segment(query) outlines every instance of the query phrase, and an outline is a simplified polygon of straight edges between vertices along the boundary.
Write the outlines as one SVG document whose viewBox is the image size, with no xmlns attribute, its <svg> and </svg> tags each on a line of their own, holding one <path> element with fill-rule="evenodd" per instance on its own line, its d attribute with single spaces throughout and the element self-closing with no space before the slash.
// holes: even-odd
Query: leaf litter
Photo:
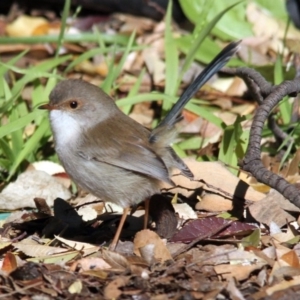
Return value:
<svg viewBox="0 0 300 300">
<path fill-rule="evenodd" d="M 16 297 L 24 299 L 38 294 L 55 299 L 68 299 L 71 294 L 83 298 L 158 299 L 189 297 L 197 299 L 220 299 L 228 297 L 235 299 L 280 299 L 282 294 L 293 300 L 300 293 L 299 236 L 298 230 L 299 210 L 275 191 L 267 191 L 253 179 L 245 181 L 242 173 L 238 179 L 220 162 L 200 162 L 190 158 L 187 163 L 195 175 L 195 180 L 191 181 L 175 173 L 172 179 L 176 184 L 176 188 L 163 188 L 164 195 L 155 195 L 152 200 L 151 230 L 142 230 L 143 210 L 138 209 L 128 218 L 116 253 L 106 250 L 107 244 L 113 235 L 119 219 L 115 208 L 100 201 L 92 196 L 73 198 L 70 205 L 66 201 L 72 196 L 58 194 L 59 189 L 69 187 L 69 182 L 52 176 L 56 173 L 63 174 L 62 170 L 52 172 L 46 177 L 37 171 L 34 183 L 30 183 L 30 170 L 20 175 L 16 182 L 25 176 L 31 192 L 25 195 L 24 186 L 13 186 L 9 194 L 0 204 L 3 211 L 35 206 L 35 210 L 17 211 L 2 223 L 0 246 L 1 255 L 0 298 Z M 130 34 L 139 25 L 137 42 L 151 47 L 130 54 L 117 81 L 119 96 L 131 90 L 137 80 L 137 74 L 145 64 L 152 75 L 144 74 L 139 92 L 151 91 L 151 84 L 163 88 L 165 79 L 165 70 L 163 22 L 158 23 L 147 19 L 121 15 L 115 15 L 112 23 L 107 22 L 106 27 L 116 26 L 115 32 Z M 256 106 L 242 99 L 246 86 L 235 78 L 228 84 L 217 80 L 212 87 L 199 91 L 198 96 L 224 111 L 217 111 L 217 115 L 228 125 L 233 124 L 237 115 L 250 114 Z M 256 25 L 254 29 L 255 36 L 246 40 L 239 54 L 240 58 L 248 62 L 249 48 L 252 52 L 251 57 L 257 64 L 264 65 L 274 58 L 265 54 L 278 51 L 278 35 L 268 31 L 262 37 Z M 60 26 L 59 21 L 52 22 L 45 19 L 23 15 L 5 26 L 8 36 L 34 36 L 42 34 L 58 34 Z M 88 60 L 80 61 L 68 76 L 73 77 L 80 76 L 96 84 L 100 83 L 109 70 L 103 55 L 99 54 Z M 217 145 L 223 133 L 221 129 L 192 113 L 184 112 L 185 119 L 198 121 L 187 132 L 203 137 L 202 146 L 207 148 L 208 154 L 213 151 L 212 145 Z M 55 52 L 55 44 L 31 45 L 13 45 L 0 45 L 0 52 L 8 57 L 14 51 L 29 50 L 29 55 L 15 65 L 19 67 L 27 63 L 37 64 Z M 149 127 L 157 111 L 148 102 L 134 105 L 131 116 Z M 93 48 L 92 43 L 64 43 L 62 52 L 74 54 L 72 60 L 76 60 L 77 55 Z M 247 17 L 252 24 L 275 21 L 264 15 L 254 4 L 248 4 Z M 291 163 L 281 171 L 293 182 L 298 182 L 299 150 Z M 84 20 L 75 19 L 68 32 L 78 33 L 82 31 Z M 194 78 L 191 74 L 185 76 L 183 81 L 186 86 Z M 59 184 L 59 188 L 49 184 L 50 180 Z M 39 179 L 44 193 L 38 192 Z M 195 65 L 194 73 L 198 73 L 199 65 Z M 52 167 L 38 166 L 44 170 Z M 3 189 L 0 199 L 6 194 Z M 272 157 L 267 164 L 272 165 Z"/>
</svg>

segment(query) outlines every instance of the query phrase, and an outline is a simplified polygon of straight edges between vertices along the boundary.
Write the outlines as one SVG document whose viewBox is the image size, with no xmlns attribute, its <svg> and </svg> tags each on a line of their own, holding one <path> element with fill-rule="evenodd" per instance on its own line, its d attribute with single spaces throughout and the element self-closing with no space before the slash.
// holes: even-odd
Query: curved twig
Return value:
<svg viewBox="0 0 300 300">
<path fill-rule="evenodd" d="M 300 207 L 300 191 L 295 186 L 290 184 L 283 178 L 278 175 L 271 172 L 264 167 L 261 161 L 261 152 L 260 148 L 262 131 L 264 124 L 273 108 L 286 96 L 293 93 L 298 93 L 300 90 L 300 79 L 298 78 L 291 81 L 286 81 L 277 86 L 272 89 L 273 91 L 269 94 L 258 108 L 253 120 L 252 126 L 251 126 L 249 142 L 247 150 L 241 166 L 244 170 L 249 172 L 259 181 L 268 185 L 276 190 L 298 207 Z"/>
<path fill-rule="evenodd" d="M 222 71 L 229 74 L 233 74 L 243 79 L 253 97 L 258 103 L 260 106 L 264 101 L 264 99 L 278 86 L 273 86 L 272 84 L 265 80 L 265 78 L 259 73 L 253 69 L 245 67 L 241 67 L 239 68 L 223 68 Z M 293 143 L 294 139 L 292 138 L 279 127 L 276 121 L 274 114 L 270 113 L 268 117 L 268 127 L 273 133 L 275 137 L 279 144 L 288 139 L 288 143 Z"/>
</svg>

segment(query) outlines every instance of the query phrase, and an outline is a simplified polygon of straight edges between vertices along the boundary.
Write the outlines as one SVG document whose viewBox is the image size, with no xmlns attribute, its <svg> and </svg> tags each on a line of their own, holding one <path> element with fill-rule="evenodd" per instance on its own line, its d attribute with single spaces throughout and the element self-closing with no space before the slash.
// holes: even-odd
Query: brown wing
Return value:
<svg viewBox="0 0 300 300">
<path fill-rule="evenodd" d="M 137 123 L 126 122 L 126 126 L 123 122 L 114 123 L 113 127 L 109 126 L 105 126 L 105 122 L 103 122 L 92 130 L 101 132 L 101 136 L 89 133 L 83 136 L 81 145 L 78 148 L 78 154 L 85 159 L 108 164 L 134 172 L 142 174 L 163 181 L 173 184 L 169 177 L 169 173 L 167 168 L 163 161 L 152 149 L 148 141 L 148 139 L 150 132 Z M 91 138 L 91 137 L 99 136 L 95 139 L 91 143 Z M 86 144 L 94 146 L 86 147 Z M 111 124 L 111 119 L 108 124 Z"/>
</svg>

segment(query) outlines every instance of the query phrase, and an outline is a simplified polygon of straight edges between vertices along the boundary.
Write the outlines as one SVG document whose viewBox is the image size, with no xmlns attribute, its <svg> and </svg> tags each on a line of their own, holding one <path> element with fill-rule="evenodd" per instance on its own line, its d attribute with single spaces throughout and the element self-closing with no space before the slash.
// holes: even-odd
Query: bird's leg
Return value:
<svg viewBox="0 0 300 300">
<path fill-rule="evenodd" d="M 149 216 L 149 212 L 150 198 L 147 198 L 145 201 L 145 208 L 144 223 L 144 229 L 147 229 L 148 225 Z"/>
<path fill-rule="evenodd" d="M 127 215 L 129 211 L 129 207 L 125 207 L 127 208 L 124 208 L 123 213 L 118 226 L 117 230 L 115 234 L 112 242 L 109 247 L 109 250 L 114 251 L 116 247 L 120 237 L 121 232 L 123 228 Z"/>
</svg>

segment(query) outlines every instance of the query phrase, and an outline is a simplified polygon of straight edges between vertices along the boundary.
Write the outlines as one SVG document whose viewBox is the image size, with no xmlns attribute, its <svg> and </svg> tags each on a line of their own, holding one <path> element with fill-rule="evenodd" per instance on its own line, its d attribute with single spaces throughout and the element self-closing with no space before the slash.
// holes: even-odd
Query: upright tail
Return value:
<svg viewBox="0 0 300 300">
<path fill-rule="evenodd" d="M 166 116 L 159 124 L 156 128 L 167 126 L 171 126 L 175 124 L 184 107 L 187 103 L 202 86 L 216 73 L 228 62 L 238 49 L 241 41 L 236 42 L 232 42 L 223 49 L 205 68 L 197 77 L 194 81 L 183 93 L 179 99 Z"/>
</svg>

